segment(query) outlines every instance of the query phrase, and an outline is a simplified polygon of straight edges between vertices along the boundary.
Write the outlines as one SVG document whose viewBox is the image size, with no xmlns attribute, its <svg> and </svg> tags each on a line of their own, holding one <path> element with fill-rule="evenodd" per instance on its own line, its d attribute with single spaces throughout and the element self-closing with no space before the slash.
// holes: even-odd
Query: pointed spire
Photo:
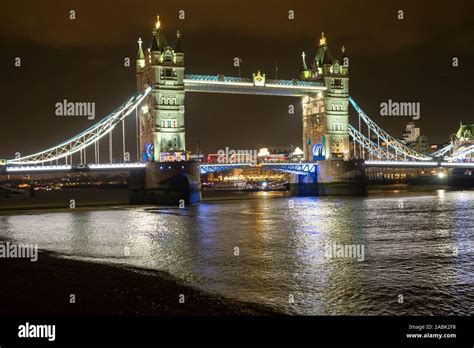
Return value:
<svg viewBox="0 0 474 348">
<path fill-rule="evenodd" d="M 178 30 L 176 34 L 177 39 L 174 51 L 176 52 L 174 53 L 183 53 L 183 51 L 180 36 L 181 38 L 181 34 L 179 30 Z"/>
<path fill-rule="evenodd" d="M 308 69 L 307 64 L 305 58 L 306 56 L 304 51 L 303 50 L 301 57 L 302 55 L 302 60 L 301 67 L 300 71 L 307 71 Z"/>
<path fill-rule="evenodd" d="M 144 59 L 144 53 L 142 47 L 142 40 L 140 37 L 138 41 L 139 46 L 138 50 L 137 59 Z"/>
<path fill-rule="evenodd" d="M 344 65 L 345 65 L 345 61 L 347 57 L 345 53 L 346 51 L 345 46 L 342 46 L 341 51 L 342 51 L 341 64 Z"/>
<path fill-rule="evenodd" d="M 155 24 L 155 30 L 159 30 L 161 25 L 159 18 L 159 15 L 157 15 L 157 20 Z"/>
<path fill-rule="evenodd" d="M 139 47 L 138 48 L 137 58 L 136 61 L 137 71 L 144 68 L 146 64 L 145 57 L 142 46 L 142 40 L 143 39 L 139 38 L 138 43 Z"/>
<path fill-rule="evenodd" d="M 324 34 L 324 32 L 322 32 L 321 38 L 319 42 L 319 46 L 325 46 L 326 44 L 326 38 Z"/>
<path fill-rule="evenodd" d="M 156 39 L 156 31 L 154 30 L 153 29 L 152 34 L 153 34 L 152 39 L 151 49 L 149 49 L 153 52 L 158 52 L 159 50 L 159 45 Z"/>
<path fill-rule="evenodd" d="M 159 52 L 163 51 L 164 48 L 168 46 L 167 42 L 162 30 L 161 23 L 159 19 L 159 16 L 157 16 L 157 21 L 156 21 L 154 30 L 152 31 L 153 35 L 151 49 L 151 51 Z"/>
<path fill-rule="evenodd" d="M 322 67 L 324 65 L 331 65 L 333 62 L 333 58 L 328 46 L 327 47 L 326 38 L 323 32 L 321 40 L 320 41 L 320 45 L 318 49 L 315 58 L 316 63 L 317 61 L 318 67 Z"/>
</svg>

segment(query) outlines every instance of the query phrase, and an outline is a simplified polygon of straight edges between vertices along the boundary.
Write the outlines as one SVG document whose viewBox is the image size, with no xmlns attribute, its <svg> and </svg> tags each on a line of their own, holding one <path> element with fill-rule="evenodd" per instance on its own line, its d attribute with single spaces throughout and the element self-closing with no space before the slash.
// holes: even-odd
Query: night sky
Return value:
<svg viewBox="0 0 474 348">
<path fill-rule="evenodd" d="M 298 78 L 302 52 L 306 51 L 308 61 L 313 59 L 322 30 L 334 56 L 339 57 L 341 45 L 345 45 L 350 61 L 350 93 L 373 119 L 394 136 L 400 136 L 408 117 L 379 117 L 379 104 L 385 100 L 421 102 L 421 117 L 417 124 L 432 143 L 445 141 L 459 127 L 459 122 L 474 123 L 472 84 L 474 73 L 474 2 L 457 0 L 443 1 L 340 1 L 318 0 L 296 1 L 216 0 L 160 1 L 151 0 L 137 1 L 7 0 L 0 5 L 0 90 L 2 103 L 0 133 L 0 158 L 12 158 L 17 150 L 25 155 L 59 143 L 96 122 L 114 109 L 136 90 L 135 63 L 138 37 L 142 37 L 145 47 L 149 47 L 154 23 L 158 13 L 169 42 L 174 42 L 176 30 L 181 32 L 187 73 L 238 75 L 238 71 L 233 65 L 233 58 L 238 56 L 243 58 L 242 76 L 249 76 L 258 69 L 266 73 L 268 78 L 274 78 L 277 61 L 279 78 Z M 194 150 L 197 138 L 203 152 L 214 152 L 227 146 L 236 149 L 252 149 L 267 146 L 301 145 L 300 102 L 299 98 L 187 93 L 186 98 L 186 137 L 188 150 Z M 55 116 L 55 103 L 65 99 L 72 101 L 92 101 L 96 103 L 96 120 Z M 295 115 L 288 115 L 288 104 L 298 106 Z M 452 67 L 452 57 L 459 57 L 459 68 Z M 295 20 L 288 20 L 288 10 L 295 10 Z M 22 67 L 14 67 L 15 57 L 21 57 Z M 124 67 L 124 57 L 131 57 L 131 67 Z M 69 20 L 70 9 L 76 10 L 76 20 Z M 178 10 L 185 10 L 185 20 L 178 19 Z M 397 19 L 397 10 L 404 10 L 404 20 Z M 352 112 L 352 125 L 357 120 Z"/>
</svg>

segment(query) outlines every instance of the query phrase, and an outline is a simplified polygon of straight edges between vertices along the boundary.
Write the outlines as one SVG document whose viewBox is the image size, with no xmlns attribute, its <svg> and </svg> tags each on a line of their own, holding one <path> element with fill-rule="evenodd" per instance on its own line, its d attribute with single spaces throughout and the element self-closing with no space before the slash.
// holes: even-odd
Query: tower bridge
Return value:
<svg viewBox="0 0 474 348">
<path fill-rule="evenodd" d="M 302 163 L 262 163 L 258 165 L 292 174 L 294 194 L 362 193 L 365 182 L 364 167 L 449 168 L 473 168 L 472 156 L 474 145 L 470 128 L 465 129 L 447 146 L 430 155 L 413 150 L 385 131 L 369 117 L 349 94 L 349 59 L 343 46 L 337 56 L 332 54 L 323 32 L 313 58 L 308 60 L 305 53 L 301 53 L 299 75 L 293 79 L 267 79 L 265 73 L 257 71 L 250 77 L 234 77 L 217 74 L 207 75 L 185 73 L 184 51 L 179 30 L 173 45 L 169 44 L 158 17 L 152 36 L 150 47 L 144 50 L 142 39 L 138 41 L 136 65 L 137 93 L 110 114 L 85 131 L 58 145 L 31 155 L 7 160 L 0 160 L 0 174 L 61 171 L 130 170 L 133 202 L 158 202 L 180 198 L 184 195 L 189 202 L 200 201 L 200 175 L 249 164 L 207 164 L 192 161 L 185 142 L 185 94 L 194 92 L 283 96 L 300 97 L 303 107 L 301 118 L 303 158 Z M 122 142 L 118 145 L 123 155 L 121 163 L 114 163 L 112 134 L 114 130 L 122 133 Z M 125 139 L 125 128 L 133 126 L 136 133 L 135 139 Z M 100 152 L 100 142 L 108 141 L 107 160 Z M 357 116 L 350 122 L 349 107 L 354 109 Z"/>
</svg>

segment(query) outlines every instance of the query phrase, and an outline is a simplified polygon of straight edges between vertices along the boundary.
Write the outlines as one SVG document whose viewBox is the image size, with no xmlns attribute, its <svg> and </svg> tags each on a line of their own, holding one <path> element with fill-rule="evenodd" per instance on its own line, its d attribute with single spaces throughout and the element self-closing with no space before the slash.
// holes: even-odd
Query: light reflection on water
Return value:
<svg viewBox="0 0 474 348">
<path fill-rule="evenodd" d="M 202 289 L 246 301 L 263 303 L 288 313 L 353 315 L 384 314 L 472 314 L 474 303 L 474 254 L 473 245 L 474 221 L 473 192 L 452 192 L 438 191 L 431 194 L 420 194 L 357 198 L 309 198 L 291 197 L 271 198 L 263 195 L 260 199 L 205 202 L 184 210 L 135 207 L 93 211 L 49 212 L 0 216 L 0 236 L 22 242 L 37 243 L 41 248 L 77 258 L 162 270 L 166 271 Z M 365 258 L 362 263 L 353 259 L 325 258 L 325 246 L 334 244 L 359 244 L 364 246 Z M 403 295 L 404 303 L 397 303 L 398 295 Z M 294 297 L 295 303 L 289 303 L 290 296 Z M 131 253 L 126 257 L 126 247 Z"/>
</svg>

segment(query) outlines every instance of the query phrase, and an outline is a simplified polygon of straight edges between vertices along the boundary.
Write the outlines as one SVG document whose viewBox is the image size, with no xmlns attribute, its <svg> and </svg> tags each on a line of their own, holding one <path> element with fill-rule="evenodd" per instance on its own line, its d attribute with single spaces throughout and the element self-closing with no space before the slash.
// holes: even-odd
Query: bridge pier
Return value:
<svg viewBox="0 0 474 348">
<path fill-rule="evenodd" d="M 319 161 L 317 167 L 317 175 L 301 175 L 293 174 L 290 189 L 291 194 L 298 196 L 323 196 L 336 195 L 363 196 L 367 195 L 367 179 L 364 172 L 363 165 L 363 161 L 359 160 L 352 160 L 348 161 Z"/>
<path fill-rule="evenodd" d="M 137 204 L 179 205 L 183 202 L 187 205 L 201 201 L 201 196 L 199 163 L 194 161 L 183 161 L 181 162 L 148 162 L 144 171 L 139 171 L 131 172 L 130 181 L 129 204 Z"/>
<path fill-rule="evenodd" d="M 312 175 L 292 174 L 291 178 L 290 187 L 290 191 L 291 195 L 300 196 L 318 196 L 319 194 L 317 179 L 317 177 Z"/>
<path fill-rule="evenodd" d="M 452 168 L 448 170 L 447 185 L 454 188 L 474 188 L 474 169 L 466 168 Z"/>
</svg>

